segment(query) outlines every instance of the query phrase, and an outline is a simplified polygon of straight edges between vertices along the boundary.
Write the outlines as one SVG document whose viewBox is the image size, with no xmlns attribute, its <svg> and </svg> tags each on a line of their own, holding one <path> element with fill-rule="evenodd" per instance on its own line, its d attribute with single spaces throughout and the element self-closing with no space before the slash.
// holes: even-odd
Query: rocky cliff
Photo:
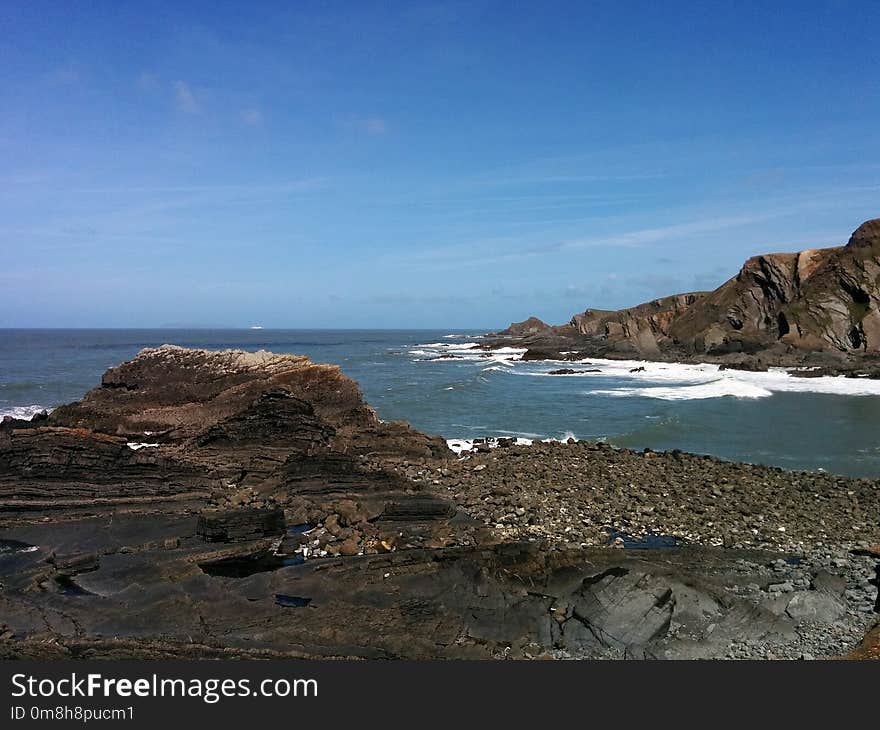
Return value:
<svg viewBox="0 0 880 730">
<path fill-rule="evenodd" d="M 570 324 L 580 335 L 605 337 L 611 341 L 631 344 L 634 350 L 647 354 L 659 353 L 661 345 L 667 345 L 671 340 L 670 329 L 678 317 L 694 304 L 706 296 L 706 293 L 689 293 L 665 297 L 630 308 L 614 311 L 589 309 L 582 313 L 573 316 Z"/>
<path fill-rule="evenodd" d="M 672 295 L 618 311 L 589 309 L 572 317 L 570 324 L 577 346 L 592 355 L 637 356 L 650 358 L 761 355 L 771 362 L 797 364 L 817 355 L 834 361 L 880 356 L 880 218 L 862 223 L 845 246 L 761 255 L 750 258 L 735 276 L 713 291 Z M 530 336 L 534 339 L 562 334 L 558 328 L 525 328 L 517 324 L 498 335 L 510 337 Z"/>
<path fill-rule="evenodd" d="M 672 339 L 697 352 L 755 351 L 772 347 L 859 355 L 880 353 L 880 218 L 861 224 L 846 245 L 833 248 L 806 250 L 790 254 L 769 254 L 750 258 L 736 276 L 686 310 L 672 324 L 670 331 Z"/>
</svg>

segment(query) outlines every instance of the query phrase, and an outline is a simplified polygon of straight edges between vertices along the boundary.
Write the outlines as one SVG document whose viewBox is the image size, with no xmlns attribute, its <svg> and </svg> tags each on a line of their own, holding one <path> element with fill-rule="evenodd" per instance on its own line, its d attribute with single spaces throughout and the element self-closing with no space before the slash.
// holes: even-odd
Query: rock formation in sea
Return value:
<svg viewBox="0 0 880 730">
<path fill-rule="evenodd" d="M 880 541 L 874 516 L 880 507 L 876 483 L 741 465 L 673 452 L 635 452 L 589 443 L 519 446 L 507 439 L 457 457 L 440 438 L 423 435 L 403 423 L 383 423 L 340 369 L 291 354 L 193 351 L 164 345 L 107 371 L 100 385 L 79 401 L 28 421 L 7 418 L 0 426 L 0 657 L 361 657 L 366 658 L 707 657 L 835 655 L 856 647 L 871 623 L 874 605 L 872 545 Z"/>
<path fill-rule="evenodd" d="M 864 222 L 843 246 L 755 256 L 746 261 L 738 274 L 713 291 L 677 294 L 616 311 L 589 309 L 573 316 L 567 326 L 551 327 L 532 317 L 497 334 L 502 338 L 514 338 L 538 349 L 575 347 L 593 356 L 636 357 L 651 359 L 725 359 L 733 361 L 758 357 L 769 363 L 797 365 L 807 361 L 825 365 L 848 361 L 880 358 L 880 218 Z"/>
</svg>

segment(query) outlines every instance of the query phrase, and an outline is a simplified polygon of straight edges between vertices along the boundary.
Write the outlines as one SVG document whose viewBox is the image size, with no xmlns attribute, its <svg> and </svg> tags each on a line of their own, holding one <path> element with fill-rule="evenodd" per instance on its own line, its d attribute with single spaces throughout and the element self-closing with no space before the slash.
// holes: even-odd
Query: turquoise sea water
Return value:
<svg viewBox="0 0 880 730">
<path fill-rule="evenodd" d="M 141 348 L 165 343 L 213 349 L 235 348 L 304 354 L 316 361 L 338 364 L 347 375 L 358 381 L 365 396 L 384 420 L 407 420 L 417 428 L 449 438 L 520 435 L 530 438 L 561 438 L 606 439 L 613 444 L 635 448 L 678 449 L 794 469 L 822 469 L 839 474 L 880 477 L 880 382 L 836 379 L 794 379 L 782 374 L 747 374 L 690 366 L 645 364 L 645 371 L 629 372 L 641 363 L 519 363 L 515 351 L 486 358 L 467 343 L 478 342 L 479 332 L 420 331 L 268 330 L 0 330 L 0 414 L 24 415 L 74 400 L 96 385 L 105 369 L 135 355 Z M 548 371 L 561 367 L 600 371 L 568 376 L 548 376 Z"/>
</svg>

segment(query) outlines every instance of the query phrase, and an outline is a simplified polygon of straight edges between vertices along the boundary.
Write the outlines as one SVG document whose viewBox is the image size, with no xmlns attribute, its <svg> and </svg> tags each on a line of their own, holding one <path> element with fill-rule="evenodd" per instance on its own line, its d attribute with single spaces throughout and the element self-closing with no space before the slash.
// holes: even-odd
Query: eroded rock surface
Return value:
<svg viewBox="0 0 880 730">
<path fill-rule="evenodd" d="M 0 657 L 187 657 L 346 656 L 370 658 L 713 657 L 836 655 L 855 647 L 873 617 L 872 555 L 850 552 L 862 541 L 876 538 L 877 484 L 861 480 L 818 479 L 679 454 L 640 454 L 587 444 L 486 447 L 458 458 L 442 442 L 399 423 L 383 424 L 340 370 L 296 356 L 167 348 L 147 349 L 133 360 L 111 369 L 83 400 L 31 421 L 6 421 L 0 429 Z M 814 525 L 811 503 L 821 507 L 823 523 Z M 692 512 L 704 527 L 696 529 L 681 516 Z"/>
</svg>

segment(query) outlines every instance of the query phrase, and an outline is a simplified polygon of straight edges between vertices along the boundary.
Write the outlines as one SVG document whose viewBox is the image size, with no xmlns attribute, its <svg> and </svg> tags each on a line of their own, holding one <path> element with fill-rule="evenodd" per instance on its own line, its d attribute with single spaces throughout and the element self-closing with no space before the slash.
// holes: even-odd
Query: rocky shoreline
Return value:
<svg viewBox="0 0 880 730">
<path fill-rule="evenodd" d="M 0 657 L 180 657 L 539 658 L 816 658 L 841 656 L 855 649 L 876 622 L 880 483 L 736 463 L 679 452 L 636 452 L 588 442 L 518 444 L 510 438 L 455 453 L 440 438 L 425 436 L 403 423 L 382 423 L 340 369 L 286 354 L 194 351 L 168 346 L 149 350 L 106 373 L 100 386 L 78 401 L 32 421 L 5 419 L 0 431 Z M 860 656 L 872 656 L 875 637 L 862 647 Z"/>
<path fill-rule="evenodd" d="M 735 592 L 759 605 L 789 606 L 784 611 L 798 616 L 804 601 L 817 616 L 830 607 L 830 627 L 807 622 L 785 646 L 768 647 L 760 641 L 730 645 L 730 658 L 791 658 L 838 655 L 850 650 L 874 621 L 876 574 L 880 528 L 874 516 L 880 507 L 880 489 L 875 481 L 738 463 L 680 452 L 632 451 L 594 442 L 538 442 L 528 446 L 514 444 L 511 439 L 499 439 L 489 448 L 486 440 L 478 440 L 461 461 L 432 473 L 410 470 L 410 476 L 446 489 L 450 497 L 504 540 L 540 540 L 559 549 L 576 550 L 601 545 L 649 552 L 703 546 L 737 551 L 758 550 L 781 556 L 770 560 L 736 559 L 736 570 L 751 576 L 753 583 L 735 586 Z M 817 575 L 835 577 L 839 597 L 846 600 L 846 614 L 811 590 Z"/>
<path fill-rule="evenodd" d="M 793 374 L 807 376 L 838 375 L 880 378 L 880 218 L 864 222 L 855 230 L 846 245 L 788 253 L 764 254 L 750 258 L 736 275 L 711 292 L 692 292 L 667 296 L 620 310 L 588 309 L 572 316 L 567 324 L 552 326 L 532 316 L 490 336 L 486 348 L 517 347 L 526 349 L 523 360 L 639 359 L 683 363 L 711 363 L 749 370 L 765 370 L 770 367 L 793 368 Z"/>
</svg>

